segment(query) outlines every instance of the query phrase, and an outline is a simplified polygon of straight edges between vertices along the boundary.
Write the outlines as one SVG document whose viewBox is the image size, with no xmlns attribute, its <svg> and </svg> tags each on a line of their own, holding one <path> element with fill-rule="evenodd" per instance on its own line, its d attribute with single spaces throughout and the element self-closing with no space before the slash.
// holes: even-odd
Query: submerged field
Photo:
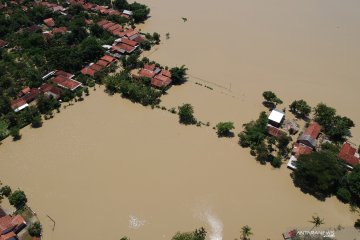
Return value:
<svg viewBox="0 0 360 240">
<path fill-rule="evenodd" d="M 340 203 L 335 199 L 320 202 L 294 188 L 287 169 L 276 170 L 259 165 L 249 156 L 248 152 L 237 145 L 236 140 L 218 139 L 214 131 L 209 128 L 185 127 L 178 124 L 176 116 L 165 111 L 146 109 L 123 100 L 117 96 L 109 97 L 99 89 L 82 102 L 64 110 L 39 129 L 23 129 L 23 140 L 13 143 L 8 138 L 0 148 L 2 180 L 11 186 L 20 187 L 28 194 L 32 208 L 37 212 L 45 227 L 45 239 L 63 239 L 69 236 L 81 239 L 117 239 L 126 234 L 133 239 L 156 238 L 169 239 L 177 230 L 190 230 L 204 225 L 213 235 L 212 239 L 230 239 L 238 237 L 241 226 L 247 224 L 253 227 L 257 239 L 271 238 L 278 239 L 280 233 L 290 227 L 299 226 L 307 229 L 312 226 L 308 221 L 315 213 L 325 218 L 327 227 L 334 227 L 338 225 L 351 226 L 356 217 L 350 214 L 347 206 Z M 45 215 L 52 217 L 56 222 L 55 231 L 52 231 L 52 223 Z"/>
<path fill-rule="evenodd" d="M 134 239 L 170 239 L 175 232 L 191 230 L 203 226 L 208 228 L 210 240 L 238 238 L 241 227 L 246 224 L 252 227 L 255 239 L 279 239 L 282 232 L 293 227 L 311 229 L 310 217 L 317 214 L 325 219 L 325 227 L 352 226 L 357 216 L 350 213 L 348 207 L 334 198 L 321 202 L 295 188 L 285 166 L 278 170 L 259 165 L 248 152 L 237 145 L 237 139 L 219 139 L 211 128 L 186 127 L 178 124 L 176 116 L 164 111 L 145 108 L 116 96 L 108 97 L 100 88 L 83 101 L 63 110 L 39 129 L 22 129 L 23 140 L 13 143 L 8 137 L 0 147 L 0 176 L 4 183 L 23 189 L 27 194 L 32 208 L 37 211 L 45 229 L 44 239 L 56 240 L 67 239 L 118 239 L 125 234 Z M 156 31 L 163 35 L 163 42 L 148 57 L 170 66 L 185 64 L 190 70 L 189 83 L 170 89 L 169 94 L 163 97 L 162 106 L 175 107 L 183 103 L 191 103 L 195 108 L 195 115 L 204 122 L 234 121 L 238 132 L 243 123 L 256 118 L 261 110 L 261 93 L 265 90 L 274 90 L 288 105 L 293 100 L 303 98 L 313 105 L 323 102 L 338 109 L 339 114 L 349 116 L 357 126 L 360 122 L 360 112 L 355 110 L 360 98 L 358 94 L 360 70 L 357 66 L 360 59 L 359 40 L 360 2 L 327 0 L 294 2 L 288 1 L 248 1 L 228 0 L 222 3 L 209 1 L 189 1 L 143 0 L 152 9 L 152 16 L 142 29 L 149 32 Z M 360 125 L 353 128 L 354 142 L 360 144 Z M 56 220 L 55 231 L 47 215 Z M 213 90 L 194 84 L 196 82 L 211 86 Z M 169 31 L 170 39 L 164 37 Z M 189 19 L 183 23 L 182 17 Z"/>
</svg>

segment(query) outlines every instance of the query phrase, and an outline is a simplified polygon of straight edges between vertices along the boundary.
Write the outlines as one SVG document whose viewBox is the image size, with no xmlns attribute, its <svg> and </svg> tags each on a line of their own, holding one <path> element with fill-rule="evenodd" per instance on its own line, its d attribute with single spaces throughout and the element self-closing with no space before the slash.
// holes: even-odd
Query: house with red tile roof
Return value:
<svg viewBox="0 0 360 240">
<path fill-rule="evenodd" d="M 82 86 L 82 83 L 79 82 L 75 80 L 64 77 L 59 75 L 60 76 L 56 76 L 54 79 L 50 80 L 55 84 L 56 84 L 60 87 L 73 91 L 77 89 L 77 88 Z"/>
<path fill-rule="evenodd" d="M 55 70 L 54 72 L 54 76 L 60 76 L 71 79 L 74 77 L 74 74 L 70 73 L 60 70 Z"/>
<path fill-rule="evenodd" d="M 9 43 L 8 42 L 1 39 L 0 40 L 0 48 L 4 48 L 4 47 L 8 46 Z"/>
<path fill-rule="evenodd" d="M 96 71 L 88 67 L 86 67 L 82 69 L 81 72 L 83 75 L 88 75 L 93 77 L 95 75 Z"/>
<path fill-rule="evenodd" d="M 139 75 L 140 77 L 144 77 L 151 78 L 155 77 L 156 73 L 153 71 L 152 71 L 144 68 L 140 70 Z"/>
<path fill-rule="evenodd" d="M 98 71 L 102 71 L 100 70 L 104 69 L 104 67 L 100 65 L 95 64 L 91 64 L 89 67 L 95 71 L 97 72 Z"/>
<path fill-rule="evenodd" d="M 46 26 L 50 27 L 54 27 L 55 25 L 55 20 L 54 22 L 53 18 L 46 18 L 48 19 L 44 19 L 43 21 Z"/>
<path fill-rule="evenodd" d="M 292 154 L 297 158 L 302 155 L 307 154 L 309 154 L 313 152 L 313 148 L 310 147 L 300 143 L 295 143 L 292 151 Z"/>
<path fill-rule="evenodd" d="M 97 61 L 96 64 L 97 65 L 101 66 L 102 68 L 106 68 L 110 63 L 101 59 Z"/>
<path fill-rule="evenodd" d="M 275 137 L 276 138 L 280 138 L 287 135 L 287 133 L 281 129 L 273 126 L 269 124 L 268 123 L 267 131 L 269 135 L 270 133 L 270 135 Z"/>
<path fill-rule="evenodd" d="M 121 43 L 123 43 L 133 47 L 136 47 L 140 44 L 135 41 L 133 41 L 127 38 L 123 37 L 121 40 Z"/>
<path fill-rule="evenodd" d="M 17 236 L 14 232 L 10 232 L 6 234 L 0 236 L 0 240 L 18 240 Z"/>
<path fill-rule="evenodd" d="M 26 95 L 22 96 L 22 99 L 26 101 L 28 103 L 32 102 L 34 100 L 38 97 L 40 93 L 39 89 L 35 88 L 32 88 Z"/>
<path fill-rule="evenodd" d="M 14 232 L 16 234 L 26 227 L 26 222 L 22 216 L 18 215 L 13 216 L 9 215 L 7 215 L 5 216 L 0 218 L 0 235 L 4 235 L 10 232 Z"/>
<path fill-rule="evenodd" d="M 104 19 L 102 20 L 101 20 L 98 22 L 97 23 L 98 26 L 102 27 L 106 24 L 110 22 L 109 21 Z"/>
<path fill-rule="evenodd" d="M 31 87 L 27 86 L 21 90 L 18 95 L 18 97 L 21 97 L 29 93 L 31 89 L 29 88 Z"/>
<path fill-rule="evenodd" d="M 45 96 L 54 98 L 55 99 L 59 99 L 61 96 L 62 92 L 60 88 L 56 87 L 51 84 L 47 83 L 43 83 L 45 84 L 41 85 L 39 89 Z"/>
<path fill-rule="evenodd" d="M 116 24 L 112 22 L 109 22 L 105 24 L 101 27 L 106 30 L 107 30 L 114 26 L 115 24 L 116 26 Z"/>
<path fill-rule="evenodd" d="M 345 162 L 347 166 L 351 169 L 360 163 L 360 157 L 357 151 L 357 148 L 353 145 L 348 142 L 345 142 L 340 150 L 339 155 L 338 153 L 339 158 Z"/>
<path fill-rule="evenodd" d="M 23 99 L 21 98 L 17 98 L 19 99 L 16 99 L 12 101 L 11 102 L 11 108 L 15 111 L 13 112 L 18 112 L 28 107 L 29 106 L 27 102 Z"/>
<path fill-rule="evenodd" d="M 168 77 L 161 74 L 156 75 L 151 81 L 151 84 L 155 87 L 161 88 L 168 87 L 171 83 L 172 81 L 173 80 Z"/>
<path fill-rule="evenodd" d="M 129 30 L 125 31 L 125 35 L 128 39 L 133 40 L 139 36 L 140 34 L 137 30 L 133 29 L 127 29 Z"/>
<path fill-rule="evenodd" d="M 108 55 L 104 55 L 100 60 L 101 60 L 105 61 L 109 63 L 113 63 L 113 62 L 117 61 L 117 59 L 113 57 Z"/>
<path fill-rule="evenodd" d="M 112 32 L 118 30 L 118 31 L 122 31 L 122 29 L 123 29 L 121 25 L 117 24 L 113 25 L 112 27 L 108 28 L 108 31 Z"/>
<path fill-rule="evenodd" d="M 311 147 L 315 149 L 317 145 L 317 139 L 319 135 L 321 130 L 321 126 L 318 123 L 314 122 L 307 127 L 307 128 L 302 135 L 298 138 L 297 142 L 301 143 L 307 146 Z"/>
<path fill-rule="evenodd" d="M 52 31 L 53 35 L 54 34 L 58 33 L 63 34 L 69 31 L 68 30 L 66 27 L 57 27 L 59 28 L 54 28 Z"/>
</svg>

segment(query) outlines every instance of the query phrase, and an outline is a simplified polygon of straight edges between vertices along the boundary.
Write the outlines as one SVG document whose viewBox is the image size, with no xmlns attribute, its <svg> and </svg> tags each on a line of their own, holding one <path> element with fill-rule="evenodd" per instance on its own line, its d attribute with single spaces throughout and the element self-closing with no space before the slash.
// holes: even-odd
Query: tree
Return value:
<svg viewBox="0 0 360 240">
<path fill-rule="evenodd" d="M 217 131 L 217 133 L 219 137 L 228 136 L 233 136 L 233 133 L 230 131 L 233 130 L 235 127 L 233 122 L 221 122 L 216 125 Z"/>
<path fill-rule="evenodd" d="M 263 142 L 267 135 L 267 130 L 268 118 L 265 112 L 261 112 L 258 119 L 256 121 L 252 121 L 243 125 L 244 129 L 244 131 L 239 134 L 239 143 L 242 147 L 246 148 L 249 147 L 253 149 L 254 147 L 259 145 L 262 141 Z"/>
<path fill-rule="evenodd" d="M 41 115 L 35 115 L 37 116 L 33 116 L 31 122 L 31 126 L 34 128 L 38 128 L 42 126 L 42 124 L 43 124 Z"/>
<path fill-rule="evenodd" d="M 30 236 L 35 237 L 41 237 L 42 230 L 42 226 L 41 226 L 40 222 L 36 222 L 30 226 L 28 230 L 28 231 L 30 235 Z"/>
<path fill-rule="evenodd" d="M 302 155 L 298 158 L 297 164 L 297 168 L 294 172 L 293 176 L 295 185 L 299 186 L 302 190 L 311 194 L 320 199 L 324 199 L 336 193 L 341 181 L 344 177 L 346 173 L 346 167 L 344 163 L 338 159 L 337 155 L 331 152 L 327 151 L 322 151 L 320 152 L 314 152 L 310 154 Z"/>
<path fill-rule="evenodd" d="M 194 233 L 194 240 L 205 240 L 207 232 L 206 231 L 203 227 L 200 228 L 195 230 Z"/>
<path fill-rule="evenodd" d="M 342 187 L 340 188 L 339 188 L 336 194 L 336 195 L 340 201 L 344 202 L 345 203 L 349 203 L 351 200 L 351 194 L 348 189 Z"/>
<path fill-rule="evenodd" d="M 175 67 L 170 69 L 171 74 L 172 78 L 172 83 L 176 85 L 179 85 L 185 82 L 186 82 L 187 78 L 187 70 L 188 70 L 185 66 L 185 65 L 180 66 L 182 67 Z"/>
<path fill-rule="evenodd" d="M 307 103 L 305 100 L 294 100 L 289 106 L 291 112 L 301 117 L 308 117 L 308 116 L 311 112 L 311 108 Z"/>
<path fill-rule="evenodd" d="M 347 175 L 346 182 L 346 183 L 348 190 L 351 194 L 355 201 L 359 201 L 360 199 L 360 165 L 356 165 L 351 172 Z"/>
<path fill-rule="evenodd" d="M 114 1 L 114 5 L 117 9 L 122 10 L 123 10 L 129 7 L 127 6 L 129 5 L 127 1 L 128 0 L 116 0 Z"/>
<path fill-rule="evenodd" d="M 144 39 L 141 43 L 140 41 L 140 46 L 142 49 L 147 51 L 151 49 L 151 45 L 150 41 L 149 41 L 145 39 L 145 41 Z"/>
<path fill-rule="evenodd" d="M 264 93 L 262 94 L 264 98 L 267 103 L 272 105 L 275 106 L 279 104 L 281 104 L 284 102 L 276 96 L 276 94 L 271 91 L 264 91 L 266 92 L 262 92 Z"/>
<path fill-rule="evenodd" d="M 172 240 L 205 240 L 207 232 L 206 231 L 202 226 L 201 228 L 194 230 L 196 231 L 191 232 L 179 233 L 181 232 L 176 233 L 172 238 Z"/>
<path fill-rule="evenodd" d="M 14 141 L 20 140 L 21 138 L 20 130 L 19 127 L 12 127 L 10 130 L 10 134 L 13 138 Z"/>
<path fill-rule="evenodd" d="M 188 104 L 183 104 L 183 105 L 179 107 L 179 114 L 178 112 L 179 118 L 179 122 L 186 125 L 194 124 L 196 123 L 196 119 L 193 115 L 194 111 L 192 105 Z"/>
<path fill-rule="evenodd" d="M 155 44 L 159 44 L 160 42 L 160 34 L 156 32 L 154 32 L 152 36 L 152 38 L 155 43 Z"/>
<path fill-rule="evenodd" d="M 15 207 L 18 210 L 22 209 L 26 204 L 27 202 L 27 198 L 24 192 L 20 190 L 15 190 L 9 197 L 9 203 Z"/>
<path fill-rule="evenodd" d="M 241 232 L 241 237 L 239 237 L 243 240 L 247 240 L 251 239 L 249 237 L 254 234 L 251 232 L 251 228 L 247 225 L 244 226 L 240 229 L 242 229 Z"/>
<path fill-rule="evenodd" d="M 10 187 L 11 186 L 6 186 L 8 185 L 1 187 L 0 190 L 0 195 L 3 196 L 8 197 L 10 196 L 12 191 Z"/>
<path fill-rule="evenodd" d="M 325 223 L 323 218 L 322 220 L 319 216 L 318 216 L 312 216 L 312 220 L 310 221 L 309 222 L 315 225 L 313 227 L 311 230 L 313 230 L 315 228 L 319 227 L 319 226 L 324 224 Z"/>
</svg>

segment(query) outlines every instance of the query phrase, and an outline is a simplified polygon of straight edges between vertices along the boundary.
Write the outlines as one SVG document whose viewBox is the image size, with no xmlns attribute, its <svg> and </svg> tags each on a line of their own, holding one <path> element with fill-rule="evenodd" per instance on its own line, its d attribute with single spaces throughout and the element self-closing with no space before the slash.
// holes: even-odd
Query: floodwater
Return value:
<svg viewBox="0 0 360 240">
<path fill-rule="evenodd" d="M 254 233 L 253 239 L 280 239 L 283 231 L 296 227 L 307 231 L 312 227 L 309 221 L 314 214 L 325 219 L 325 227 L 352 226 L 358 215 L 350 213 L 349 208 L 334 198 L 321 202 L 295 188 L 285 167 L 277 170 L 259 165 L 246 150 L 238 146 L 237 139 L 218 139 L 212 128 L 178 125 L 177 116 L 161 110 L 151 110 L 114 96 L 109 97 L 100 88 L 83 101 L 63 110 L 39 129 L 26 128 L 22 130 L 23 140 L 16 142 L 6 139 L 0 147 L 0 175 L 3 182 L 26 191 L 32 207 L 38 214 L 45 228 L 44 240 L 81 239 L 118 239 L 126 234 L 132 239 L 169 239 L 177 231 L 187 231 L 203 226 L 209 231 L 208 240 L 237 239 L 242 225 L 250 225 Z M 190 70 L 190 83 L 171 89 L 161 105 L 175 107 L 185 102 L 194 104 L 196 116 L 203 122 L 235 121 L 238 132 L 242 124 L 257 117 L 261 109 L 261 93 L 271 88 L 288 104 L 293 100 L 303 98 L 313 105 L 322 101 L 338 109 L 339 113 L 347 116 L 359 124 L 360 114 L 356 109 L 359 85 L 360 35 L 360 2 L 327 0 L 310 1 L 260 0 L 193 1 L 143 0 L 152 8 L 152 18 L 140 28 L 146 31 L 158 31 L 163 37 L 169 31 L 171 39 L 165 40 L 149 57 L 169 66 L 185 64 Z M 353 129 L 354 141 L 360 143 L 360 127 Z M 195 81 L 210 86 L 213 90 L 195 84 Z M 47 216 L 53 218 L 56 223 L 53 231 L 53 224 Z M 182 17 L 189 20 L 183 23 Z"/>
</svg>

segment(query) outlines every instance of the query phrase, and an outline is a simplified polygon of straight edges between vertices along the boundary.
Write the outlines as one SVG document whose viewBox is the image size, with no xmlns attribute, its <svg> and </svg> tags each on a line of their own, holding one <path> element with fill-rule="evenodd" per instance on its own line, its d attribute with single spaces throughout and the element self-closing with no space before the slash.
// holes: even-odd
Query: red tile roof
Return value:
<svg viewBox="0 0 360 240">
<path fill-rule="evenodd" d="M 347 142 L 345 142 L 340 150 L 338 157 L 341 159 L 349 165 L 352 166 L 354 166 L 360 163 L 360 158 L 356 156 L 357 149 Z"/>
<path fill-rule="evenodd" d="M 17 215 L 13 217 L 10 215 L 6 215 L 8 216 L 1 217 L 0 220 L 0 234 L 5 231 L 8 230 L 12 231 L 12 230 L 20 225 L 25 223 L 26 225 L 24 218 L 19 215 Z"/>
<path fill-rule="evenodd" d="M 300 155 L 309 154 L 313 152 L 313 149 L 312 148 L 307 146 L 303 144 L 297 143 L 295 143 L 294 146 L 293 151 L 294 155 L 298 158 Z"/>
<path fill-rule="evenodd" d="M 44 93 L 51 93 L 55 95 L 58 95 L 60 97 L 62 92 L 61 91 L 60 89 L 48 83 L 44 83 L 44 84 L 40 86 L 39 90 Z"/>
<path fill-rule="evenodd" d="M 23 88 L 21 91 L 22 94 L 24 95 L 30 92 L 31 88 L 30 90 L 30 87 L 26 86 L 28 87 Z"/>
<path fill-rule="evenodd" d="M 125 38 L 123 38 L 122 37 L 121 42 L 130 46 L 135 47 L 139 44 L 138 43 L 129 39 Z"/>
<path fill-rule="evenodd" d="M 8 42 L 4 41 L 5 40 L 0 39 L 0 48 L 2 48 L 8 45 Z"/>
<path fill-rule="evenodd" d="M 304 135 L 306 135 L 310 136 L 314 139 L 318 139 L 317 138 L 320 133 L 321 127 L 318 123 L 314 122 L 310 124 L 308 128 L 304 131 Z"/>
<path fill-rule="evenodd" d="M 28 103 L 34 100 L 40 93 L 39 89 L 35 88 L 32 88 L 29 93 L 22 97 L 27 103 Z"/>
<path fill-rule="evenodd" d="M 53 18 L 49 18 L 42 21 L 49 27 L 54 27 L 55 26 L 55 22 L 54 22 Z"/>
<path fill-rule="evenodd" d="M 17 239 L 16 234 L 14 232 L 10 232 L 8 233 L 0 236 L 0 240 L 13 240 Z"/>
<path fill-rule="evenodd" d="M 145 64 L 144 67 L 144 69 L 151 71 L 154 71 L 156 67 L 155 64 Z"/>
<path fill-rule="evenodd" d="M 96 71 L 95 71 L 92 69 L 88 67 L 86 67 L 82 69 L 81 72 L 83 75 L 87 75 L 94 76 Z"/>
<path fill-rule="evenodd" d="M 72 78 L 74 75 L 71 73 L 66 72 L 61 70 L 56 70 L 54 74 L 56 76 L 61 76 L 67 78 Z"/>
<path fill-rule="evenodd" d="M 137 34 L 138 34 L 140 33 L 136 30 L 132 29 L 128 29 L 125 33 L 127 34 L 124 34 L 128 37 L 131 37 Z"/>
<path fill-rule="evenodd" d="M 100 65 L 95 64 L 91 64 L 93 65 L 90 65 L 90 68 L 96 71 L 102 71 L 100 70 L 104 69 L 104 67 Z"/>
<path fill-rule="evenodd" d="M 109 21 L 104 19 L 100 21 L 96 24 L 101 27 L 106 24 L 110 22 Z"/>
<path fill-rule="evenodd" d="M 116 30 L 122 31 L 120 30 L 122 30 L 122 26 L 118 24 L 116 24 L 111 27 L 107 29 L 112 32 Z"/>
<path fill-rule="evenodd" d="M 141 77 L 145 77 L 152 78 L 155 76 L 155 73 L 152 71 L 145 69 L 141 69 L 139 73 L 140 78 Z"/>
<path fill-rule="evenodd" d="M 105 55 L 100 59 L 110 63 L 116 61 L 116 58 L 113 57 L 108 55 Z"/>
<path fill-rule="evenodd" d="M 103 68 L 107 67 L 109 64 L 110 63 L 104 60 L 101 59 L 99 60 L 95 63 Z"/>
<path fill-rule="evenodd" d="M 27 104 L 25 100 L 21 98 L 17 99 L 16 99 L 12 101 L 11 102 L 11 108 L 14 110 L 22 106 Z"/>
<path fill-rule="evenodd" d="M 61 76 L 57 76 L 51 81 L 61 87 L 68 89 L 72 91 L 81 86 L 82 84 L 80 82 Z"/>
<path fill-rule="evenodd" d="M 269 124 L 267 129 L 269 134 L 277 138 L 279 138 L 284 135 L 286 135 L 286 133 L 282 130 L 271 125 L 270 126 Z"/>
<path fill-rule="evenodd" d="M 107 30 L 116 24 L 112 22 L 108 22 L 108 23 L 103 25 L 102 28 Z"/>
<path fill-rule="evenodd" d="M 171 80 L 172 81 L 169 77 L 164 76 L 160 74 L 158 75 L 157 75 L 152 79 L 151 84 L 156 87 L 166 87 L 171 84 Z"/>
<path fill-rule="evenodd" d="M 116 36 L 121 37 L 125 36 L 125 32 L 124 32 L 121 30 L 116 30 L 111 33 Z"/>
<path fill-rule="evenodd" d="M 122 49 L 128 53 L 130 53 L 134 51 L 135 49 L 135 47 L 130 46 L 126 44 L 124 44 L 122 43 L 115 46 L 121 49 Z"/>
<path fill-rule="evenodd" d="M 93 23 L 93 20 L 89 19 L 85 19 L 85 24 L 90 25 Z"/>
<path fill-rule="evenodd" d="M 57 27 L 59 28 L 54 28 L 52 31 L 53 34 L 58 33 L 66 33 L 68 31 L 66 27 Z"/>
<path fill-rule="evenodd" d="M 161 74 L 170 78 L 171 78 L 171 72 L 168 70 L 163 69 L 161 72 Z"/>
</svg>

